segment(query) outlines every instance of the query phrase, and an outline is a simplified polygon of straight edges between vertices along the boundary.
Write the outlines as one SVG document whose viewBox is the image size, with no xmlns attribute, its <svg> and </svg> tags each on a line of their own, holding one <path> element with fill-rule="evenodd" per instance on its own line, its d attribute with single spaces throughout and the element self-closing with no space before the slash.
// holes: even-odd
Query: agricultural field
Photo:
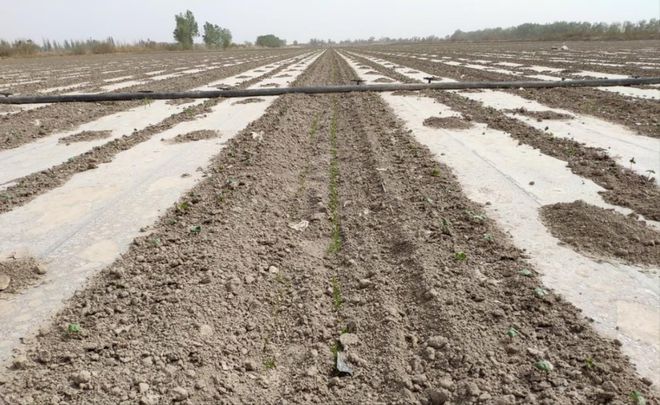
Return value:
<svg viewBox="0 0 660 405">
<path fill-rule="evenodd" d="M 291 95 L 228 99 L 17 105 L 0 105 L 0 403 L 87 403 L 325 403 L 482 404 L 657 403 L 660 362 L 660 86 L 487 90 Z M 660 77 L 660 41 L 602 42 L 397 45 L 174 53 L 9 59 L 0 63 L 0 92 L 18 94 L 70 94 L 103 92 L 204 90 L 347 84 L 358 78 L 367 84 L 424 82 L 427 76 L 443 82 Z"/>
</svg>

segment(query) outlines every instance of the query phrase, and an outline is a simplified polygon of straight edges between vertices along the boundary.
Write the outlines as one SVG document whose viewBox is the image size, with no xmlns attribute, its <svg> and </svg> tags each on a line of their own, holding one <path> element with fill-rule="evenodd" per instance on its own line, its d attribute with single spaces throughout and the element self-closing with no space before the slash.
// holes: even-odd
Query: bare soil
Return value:
<svg viewBox="0 0 660 405">
<path fill-rule="evenodd" d="M 566 114 L 558 113 L 550 110 L 542 111 L 530 111 L 523 108 L 510 110 L 506 111 L 514 114 L 518 114 L 533 118 L 535 118 L 538 122 L 542 122 L 544 120 L 569 120 L 574 118 L 574 116 Z"/>
<path fill-rule="evenodd" d="M 467 129 L 472 127 L 471 123 L 459 117 L 443 117 L 445 118 L 437 117 L 431 117 L 424 120 L 423 125 L 433 128 L 456 129 Z"/>
<path fill-rule="evenodd" d="M 83 142 L 107 138 L 111 135 L 111 131 L 108 130 L 104 131 L 83 131 L 75 134 L 60 138 L 57 142 L 67 144 L 78 142 Z"/>
<path fill-rule="evenodd" d="M 184 134 L 177 135 L 168 142 L 175 143 L 180 143 L 191 142 L 208 139 L 216 138 L 220 135 L 217 131 L 211 130 L 198 130 L 200 131 L 195 131 Z"/>
<path fill-rule="evenodd" d="M 549 290 L 539 295 L 540 281 L 524 256 L 464 194 L 449 168 L 435 161 L 429 150 L 419 146 L 376 94 L 356 94 L 337 96 L 283 96 L 227 146 L 208 169 L 209 176 L 186 195 L 176 207 L 168 211 L 147 236 L 137 238 L 129 251 L 77 293 L 49 326 L 16 357 L 13 369 L 3 373 L 0 396 L 10 403 L 288 403 L 517 403 L 532 404 L 628 402 L 632 391 L 639 391 L 651 404 L 659 399 L 636 374 L 616 343 L 598 336 L 580 311 Z M 330 50 L 298 80 L 300 85 L 345 83 L 355 73 Z M 354 369 L 352 375 L 337 373 L 335 356 L 346 359 Z M 81 332 L 66 332 L 70 323 L 80 324 Z M 278 136 L 252 137 L 254 131 Z M 309 226 L 292 229 L 303 219 Z"/>
<path fill-rule="evenodd" d="M 16 258 L 12 257 L 5 260 L 0 261 L 0 300 L 6 298 L 10 295 L 19 293 L 25 289 L 36 284 L 42 278 L 45 273 L 45 268 L 32 258 Z"/>
<path fill-rule="evenodd" d="M 246 99 L 234 102 L 231 104 L 244 104 L 257 103 L 264 102 L 265 100 L 261 98 L 246 98 Z"/>
<path fill-rule="evenodd" d="M 541 211 L 542 217 L 553 235 L 565 243 L 582 252 L 601 257 L 616 258 L 632 264 L 660 266 L 660 233 L 634 218 L 620 214 L 612 210 L 608 210 L 588 204 L 582 201 L 576 201 L 572 203 L 561 203 L 542 207 Z"/>
</svg>

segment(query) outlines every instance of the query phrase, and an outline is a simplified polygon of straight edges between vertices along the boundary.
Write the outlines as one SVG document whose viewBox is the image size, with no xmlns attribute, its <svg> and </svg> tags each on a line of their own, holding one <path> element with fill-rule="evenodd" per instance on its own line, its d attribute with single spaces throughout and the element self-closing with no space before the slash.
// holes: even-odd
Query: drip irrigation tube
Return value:
<svg viewBox="0 0 660 405">
<path fill-rule="evenodd" d="M 10 96 L 0 97 L 0 104 L 30 104 L 113 101 L 146 100 L 231 98 L 268 96 L 277 96 L 287 94 L 315 94 L 365 92 L 384 92 L 404 90 L 412 91 L 421 90 L 440 90 L 536 88 L 579 87 L 603 87 L 641 85 L 660 84 L 660 77 L 643 78 L 582 80 L 550 81 L 518 81 L 486 82 L 450 82 L 419 84 L 342 85 L 334 86 L 291 87 L 283 88 L 251 89 L 181 92 L 150 92 L 146 91 L 131 93 L 109 93 L 87 94 L 40 96 Z"/>
</svg>

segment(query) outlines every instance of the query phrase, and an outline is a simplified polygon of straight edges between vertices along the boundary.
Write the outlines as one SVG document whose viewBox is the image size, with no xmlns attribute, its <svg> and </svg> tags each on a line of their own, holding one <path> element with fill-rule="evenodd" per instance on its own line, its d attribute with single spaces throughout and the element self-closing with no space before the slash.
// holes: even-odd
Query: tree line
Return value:
<svg viewBox="0 0 660 405">
<path fill-rule="evenodd" d="M 568 22 L 564 21 L 546 24 L 533 24 L 529 23 L 507 28 L 492 28 L 467 32 L 458 30 L 446 39 L 453 41 L 504 41 L 521 40 L 525 41 L 574 40 L 627 40 L 660 39 L 660 19 L 652 19 L 636 22 L 610 23 Z"/>
</svg>

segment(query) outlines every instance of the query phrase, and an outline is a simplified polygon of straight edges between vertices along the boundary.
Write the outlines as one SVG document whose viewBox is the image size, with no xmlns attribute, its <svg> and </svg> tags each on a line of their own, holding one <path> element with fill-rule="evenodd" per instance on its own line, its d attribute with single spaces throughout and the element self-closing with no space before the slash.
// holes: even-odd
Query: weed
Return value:
<svg viewBox="0 0 660 405">
<path fill-rule="evenodd" d="M 176 210 L 181 213 L 184 213 L 188 211 L 190 207 L 190 206 L 188 202 L 182 202 L 176 206 Z"/>
<path fill-rule="evenodd" d="M 467 259 L 467 255 L 466 253 L 461 251 L 462 252 L 456 252 L 454 255 L 455 260 L 460 261 L 466 261 Z"/>
<path fill-rule="evenodd" d="M 274 358 L 268 358 L 264 360 L 264 366 L 267 370 L 271 370 L 275 368 L 276 368 L 276 362 Z"/>
<path fill-rule="evenodd" d="M 200 233 L 202 229 L 200 225 L 196 225 L 196 226 L 190 228 L 190 232 L 193 234 L 198 234 Z"/>
<path fill-rule="evenodd" d="M 527 269 L 523 269 L 518 272 L 518 273 L 523 276 L 528 277 L 532 277 L 533 275 L 531 271 Z"/>
<path fill-rule="evenodd" d="M 630 396 L 633 401 L 635 405 L 646 405 L 646 400 L 639 391 L 633 391 Z"/>
<path fill-rule="evenodd" d="M 67 328 L 67 333 L 71 335 L 78 334 L 80 333 L 82 329 L 81 326 L 77 323 L 69 323 L 68 327 Z"/>
<path fill-rule="evenodd" d="M 489 242 L 494 242 L 495 240 L 492 234 L 488 233 L 487 233 L 485 234 L 484 235 L 484 240 L 488 241 Z"/>
<path fill-rule="evenodd" d="M 161 239 L 159 238 L 153 238 L 149 240 L 149 243 L 154 247 L 162 246 L 161 245 Z"/>
<path fill-rule="evenodd" d="M 548 294 L 548 291 L 543 288 L 539 287 L 538 287 L 534 289 L 534 291 L 535 295 L 539 298 L 542 298 Z"/>
<path fill-rule="evenodd" d="M 332 285 L 332 291 L 333 305 L 336 310 L 340 309 L 344 301 L 342 297 L 340 284 L 336 277 L 333 277 L 331 281 Z"/>
<path fill-rule="evenodd" d="M 336 341 L 331 345 L 330 349 L 334 359 L 336 363 L 337 354 L 342 351 L 341 343 L 340 343 L 337 341 Z"/>
<path fill-rule="evenodd" d="M 450 221 L 444 218 L 442 218 L 441 221 L 441 230 L 442 234 L 448 235 L 450 236 L 452 235 L 451 226 L 452 225 Z"/>
<path fill-rule="evenodd" d="M 435 177 L 439 177 L 440 175 L 441 174 L 439 169 L 438 168 L 434 168 L 431 173 L 431 176 Z"/>
<path fill-rule="evenodd" d="M 467 215 L 475 222 L 480 223 L 484 222 L 487 218 L 484 214 L 478 213 L 475 212 L 470 210 L 466 210 Z"/>
<path fill-rule="evenodd" d="M 593 359 L 593 358 L 590 357 L 585 359 L 585 366 L 586 368 L 591 369 L 595 368 L 595 363 Z"/>
</svg>

